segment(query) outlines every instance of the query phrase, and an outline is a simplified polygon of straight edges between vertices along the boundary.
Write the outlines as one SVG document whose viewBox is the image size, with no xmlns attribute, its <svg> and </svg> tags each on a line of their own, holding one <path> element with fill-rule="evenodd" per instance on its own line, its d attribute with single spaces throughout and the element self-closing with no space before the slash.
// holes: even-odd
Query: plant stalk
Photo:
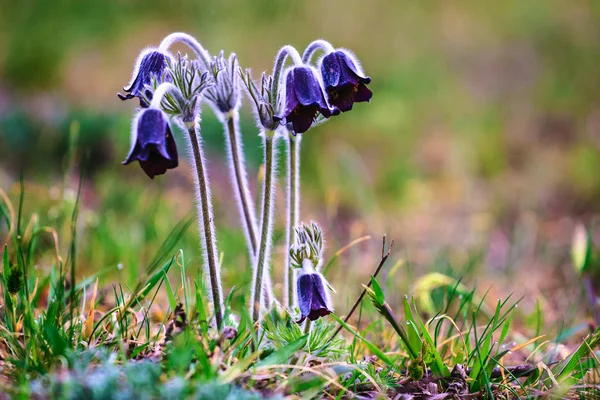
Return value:
<svg viewBox="0 0 600 400">
<path fill-rule="evenodd" d="M 233 111 L 226 115 L 226 120 L 224 124 L 226 129 L 226 140 L 228 147 L 232 185 L 237 198 L 238 209 L 246 235 L 247 247 L 252 260 L 255 256 L 257 248 L 256 227 L 254 208 L 248 187 L 247 175 L 244 166 L 244 162 L 241 138 L 239 133 L 238 116 L 237 111 Z"/>
<path fill-rule="evenodd" d="M 254 265 L 254 261 L 257 251 L 257 233 L 256 218 L 251 194 L 248 186 L 247 173 L 245 167 L 243 148 L 243 144 L 239 128 L 239 115 L 237 110 L 233 110 L 225 116 L 224 126 L 226 131 L 225 139 L 227 143 L 232 186 L 238 201 L 237 200 L 238 209 L 244 230 L 248 249 L 250 262 Z M 264 279 L 265 299 L 265 305 L 269 306 L 274 300 L 270 275 L 266 274 Z"/>
<path fill-rule="evenodd" d="M 287 241 L 285 250 L 289 250 L 290 246 L 294 243 L 295 237 L 294 228 L 298 225 L 299 217 L 299 206 L 300 198 L 299 191 L 300 173 L 299 169 L 300 163 L 300 153 L 301 135 L 294 136 L 288 131 L 288 185 L 286 195 L 287 216 L 286 237 Z M 290 261 L 289 252 L 286 251 L 284 279 L 284 305 L 287 307 L 293 307 L 296 303 L 294 287 L 296 273 L 295 269 L 290 266 Z"/>
<path fill-rule="evenodd" d="M 222 327 L 223 317 L 223 306 L 221 282 L 217 255 L 215 226 L 214 226 L 212 205 L 205 163 L 199 135 L 200 126 L 199 122 L 187 124 L 188 132 L 193 155 L 196 172 L 195 182 L 198 199 L 198 211 L 200 234 L 203 246 L 204 263 L 208 273 L 209 288 L 212 295 L 213 304 L 216 322 L 218 330 Z"/>
<path fill-rule="evenodd" d="M 260 314 L 260 305 L 262 296 L 263 282 L 265 271 L 268 267 L 272 242 L 272 221 L 274 201 L 274 169 L 275 147 L 275 132 L 267 131 L 263 134 L 265 161 L 265 176 L 263 186 L 263 197 L 261 211 L 260 237 L 258 250 L 253 273 L 253 283 L 251 297 L 251 311 L 253 322 L 258 321 Z"/>
</svg>

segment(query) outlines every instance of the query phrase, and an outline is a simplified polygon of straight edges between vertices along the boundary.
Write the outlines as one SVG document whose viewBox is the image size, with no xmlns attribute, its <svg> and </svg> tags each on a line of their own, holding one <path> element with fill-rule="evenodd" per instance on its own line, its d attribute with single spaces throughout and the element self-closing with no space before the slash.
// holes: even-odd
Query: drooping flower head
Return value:
<svg viewBox="0 0 600 400">
<path fill-rule="evenodd" d="M 150 100 L 152 95 L 151 91 L 147 90 L 146 86 L 151 84 L 154 77 L 160 83 L 164 77 L 169 80 L 165 73 L 169 56 L 159 51 L 150 49 L 142 52 L 136 64 L 133 77 L 128 87 L 124 87 L 125 95 L 118 93 L 118 97 L 122 100 L 128 100 L 136 97 L 139 98 L 141 108 L 147 108 L 149 105 L 144 96 Z"/>
<path fill-rule="evenodd" d="M 329 296 L 323 276 L 319 273 L 315 272 L 313 273 L 305 273 L 300 275 L 297 280 L 297 288 L 298 306 L 300 310 L 300 318 L 298 324 L 307 318 L 312 321 L 330 314 L 333 312 Z"/>
<path fill-rule="evenodd" d="M 296 293 L 300 315 L 299 323 L 307 318 L 312 321 L 329 314 L 333 312 L 330 297 L 328 292 L 330 287 L 323 276 L 318 269 L 322 263 L 323 241 L 322 229 L 314 222 L 309 225 L 303 223 L 295 229 L 295 242 L 290 249 L 290 264 L 292 268 L 302 269 L 296 281 Z"/>
<path fill-rule="evenodd" d="M 152 180 L 154 176 L 164 174 L 168 169 L 172 169 L 178 167 L 178 155 L 176 145 L 166 116 L 163 111 L 155 108 L 147 108 L 140 111 L 138 115 L 134 119 L 132 129 L 132 142 L 130 152 L 123 164 L 126 165 L 137 160 L 144 171 Z"/>
<path fill-rule="evenodd" d="M 343 112 L 351 110 L 355 102 L 362 102 L 369 101 L 372 96 L 372 92 L 365 86 L 370 83 L 371 78 L 366 76 L 359 63 L 353 55 L 343 50 L 338 49 L 324 56 L 321 62 L 321 73 L 329 103 Z"/>
<path fill-rule="evenodd" d="M 319 113 L 326 118 L 339 114 L 338 108 L 330 108 L 325 99 L 322 87 L 314 70 L 308 66 L 294 66 L 288 70 L 286 77 L 285 94 L 285 107 L 281 115 L 276 116 L 276 119 L 280 121 L 285 120 L 285 123 L 291 123 L 295 134 L 306 132 L 311 126 L 316 119 Z"/>
</svg>

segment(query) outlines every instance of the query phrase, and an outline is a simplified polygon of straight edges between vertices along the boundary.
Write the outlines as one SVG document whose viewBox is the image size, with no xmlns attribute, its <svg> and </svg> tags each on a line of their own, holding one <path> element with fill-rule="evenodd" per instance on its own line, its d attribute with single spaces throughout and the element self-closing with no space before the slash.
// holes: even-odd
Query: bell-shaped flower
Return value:
<svg viewBox="0 0 600 400">
<path fill-rule="evenodd" d="M 321 73 L 329 103 L 343 112 L 351 110 L 355 102 L 362 102 L 369 101 L 372 96 L 372 91 L 365 86 L 370 83 L 371 78 L 365 75 L 357 60 L 351 54 L 341 50 L 336 50 L 324 56 L 321 62 Z"/>
<path fill-rule="evenodd" d="M 133 121 L 131 151 L 122 165 L 126 165 L 137 160 L 144 171 L 152 180 L 154 176 L 164 174 L 168 169 L 172 169 L 178 167 L 178 155 L 176 145 L 166 116 L 161 110 L 153 108 L 146 108 L 141 111 Z"/>
<path fill-rule="evenodd" d="M 126 100 L 138 97 L 142 108 L 147 108 L 149 105 L 145 99 L 144 95 L 151 100 L 152 92 L 145 87 L 151 84 L 154 77 L 160 82 L 167 67 L 167 62 L 168 56 L 157 50 L 147 50 L 142 53 L 138 59 L 132 80 L 128 87 L 124 87 L 125 95 L 118 93 L 118 97 L 122 100 Z"/>
<path fill-rule="evenodd" d="M 286 79 L 285 96 L 285 108 L 282 115 L 277 116 L 276 119 L 280 121 L 285 119 L 285 123 L 291 123 L 293 128 L 294 133 L 304 133 L 309 129 L 317 117 L 319 113 L 328 118 L 332 115 L 339 115 L 339 110 L 335 108 L 330 108 L 325 99 L 322 87 L 313 69 L 307 66 L 295 66 L 288 71 Z"/>
<path fill-rule="evenodd" d="M 330 314 L 333 312 L 329 295 L 327 291 L 327 284 L 321 274 L 317 272 L 302 273 L 297 279 L 297 293 L 298 305 L 301 314 L 300 319 L 296 322 L 300 323 L 307 318 L 312 321 Z"/>
</svg>

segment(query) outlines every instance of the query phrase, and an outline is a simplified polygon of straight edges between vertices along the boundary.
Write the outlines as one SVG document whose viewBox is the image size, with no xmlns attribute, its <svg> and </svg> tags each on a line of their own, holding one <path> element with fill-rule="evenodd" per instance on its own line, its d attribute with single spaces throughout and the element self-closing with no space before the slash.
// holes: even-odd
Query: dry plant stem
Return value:
<svg viewBox="0 0 600 400">
<path fill-rule="evenodd" d="M 263 198 L 261 210 L 260 238 L 257 256 L 255 258 L 255 264 L 253 274 L 253 283 L 251 297 L 251 311 L 253 322 L 259 321 L 260 313 L 260 305 L 262 296 L 263 278 L 268 267 L 271 243 L 272 241 L 272 227 L 274 184 L 273 178 L 274 174 L 275 139 L 274 132 L 267 131 L 263 133 L 265 157 L 265 176 L 263 186 Z"/>
<path fill-rule="evenodd" d="M 294 136 L 288 131 L 288 184 L 286 196 L 287 210 L 288 214 L 287 219 L 286 233 L 287 241 L 285 249 L 288 250 L 294 242 L 294 227 L 298 226 L 299 216 L 299 207 L 300 197 L 299 193 L 300 179 L 300 173 L 299 169 L 300 161 L 300 153 L 301 135 Z M 284 272 L 284 305 L 287 307 L 292 307 L 296 304 L 294 287 L 295 277 L 296 274 L 294 268 L 291 268 L 289 254 L 286 252 Z"/>
<path fill-rule="evenodd" d="M 385 252 L 386 237 L 384 235 L 382 242 L 382 248 L 381 259 L 372 276 L 376 278 L 391 253 L 392 248 L 394 244 L 394 241 L 391 242 L 387 252 Z M 347 323 L 366 294 L 367 290 L 365 287 L 360 295 L 349 312 L 344 319 L 344 322 Z M 342 328 L 341 324 L 333 334 L 328 341 L 329 342 L 335 338 Z M 371 284 L 371 280 L 369 280 L 368 284 L 364 286 L 370 288 Z"/>
<path fill-rule="evenodd" d="M 196 130 L 199 129 L 199 121 L 195 123 L 189 123 L 187 127 L 197 175 L 196 178 L 199 212 L 200 226 L 200 235 L 203 242 L 203 247 L 205 262 L 208 272 L 208 276 L 212 297 L 217 328 L 221 329 L 223 320 L 221 284 L 216 247 L 216 238 L 213 220 L 212 205 L 209 191 L 207 174 L 202 150 Z"/>
</svg>

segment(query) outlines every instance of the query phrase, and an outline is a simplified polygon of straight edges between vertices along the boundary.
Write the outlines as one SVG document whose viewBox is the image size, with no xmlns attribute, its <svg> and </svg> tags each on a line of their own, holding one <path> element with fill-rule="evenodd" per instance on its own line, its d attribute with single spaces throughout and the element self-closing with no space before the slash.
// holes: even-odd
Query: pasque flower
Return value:
<svg viewBox="0 0 600 400">
<path fill-rule="evenodd" d="M 312 273 L 305 273 L 299 276 L 297 280 L 297 291 L 298 305 L 301 314 L 298 323 L 300 323 L 307 318 L 312 321 L 330 314 L 333 312 L 330 299 L 327 291 L 326 284 L 322 275 L 316 271 Z"/>
<path fill-rule="evenodd" d="M 292 268 L 301 270 L 296 282 L 296 294 L 300 315 L 299 324 L 307 318 L 312 321 L 332 313 L 333 311 L 328 291 L 329 287 L 323 276 L 319 271 L 319 267 L 322 263 L 323 253 L 323 236 L 321 228 L 314 222 L 309 225 L 304 223 L 295 228 L 295 242 L 290 248 L 289 254 Z"/>
<path fill-rule="evenodd" d="M 164 73 L 167 66 L 167 60 L 169 56 L 157 50 L 149 50 L 141 54 L 131 82 L 128 87 L 124 87 L 125 95 L 118 93 L 118 97 L 122 100 L 127 100 L 138 97 L 140 102 L 140 107 L 147 108 L 149 105 L 143 96 L 151 97 L 151 91 L 146 91 L 146 85 L 152 84 L 152 79 L 155 78 L 158 80 L 162 79 Z"/>
<path fill-rule="evenodd" d="M 144 171 L 152 180 L 154 176 L 164 174 L 168 169 L 172 169 L 178 167 L 178 155 L 176 145 L 168 122 L 166 116 L 161 110 L 153 108 L 146 108 L 141 111 L 134 120 L 132 130 L 132 146 L 129 154 L 123 164 L 126 165 L 137 160 Z"/>
<path fill-rule="evenodd" d="M 372 96 L 372 92 L 365 86 L 370 83 L 371 78 L 365 75 L 356 59 L 351 54 L 341 50 L 336 50 L 324 56 L 321 62 L 321 72 L 329 103 L 343 112 L 351 110 L 355 102 L 362 102 L 369 101 Z"/>
<path fill-rule="evenodd" d="M 294 133 L 304 133 L 310 128 L 319 113 L 328 118 L 332 115 L 340 114 L 338 108 L 330 108 L 325 99 L 322 87 L 313 69 L 307 66 L 295 66 L 289 70 L 286 77 L 285 98 L 285 107 L 283 113 L 275 118 L 280 121 L 285 119 L 285 123 L 291 123 L 293 128 Z"/>
</svg>

